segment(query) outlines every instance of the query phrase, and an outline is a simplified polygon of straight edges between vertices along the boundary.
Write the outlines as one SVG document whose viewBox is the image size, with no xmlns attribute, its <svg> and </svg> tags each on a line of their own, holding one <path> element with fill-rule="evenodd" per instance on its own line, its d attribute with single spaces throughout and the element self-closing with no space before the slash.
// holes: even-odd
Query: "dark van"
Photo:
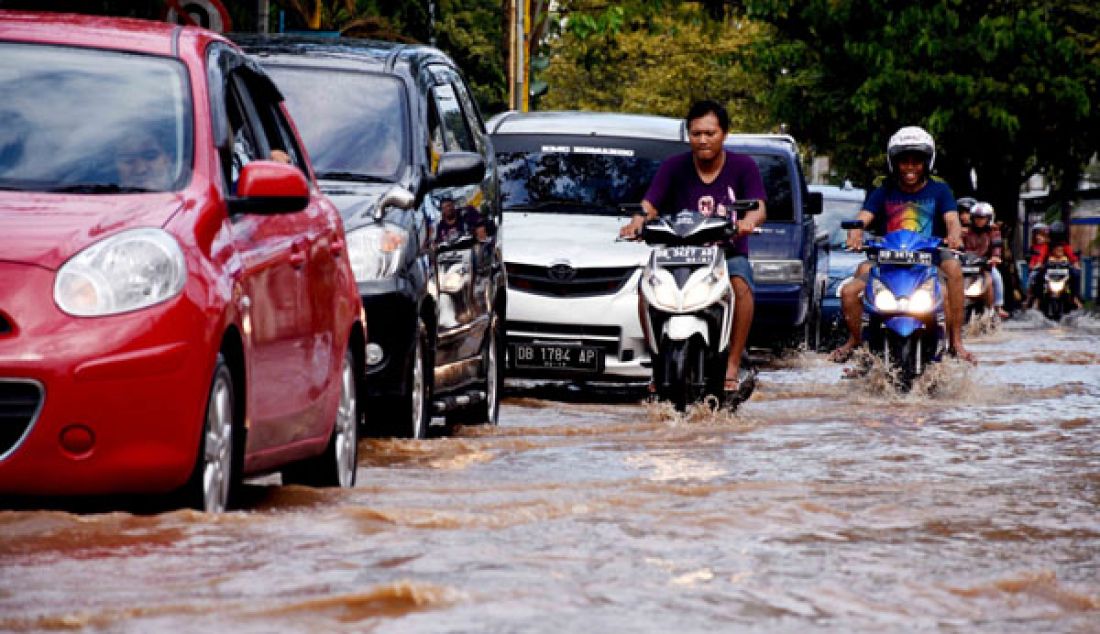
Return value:
<svg viewBox="0 0 1100 634">
<path fill-rule="evenodd" d="M 822 194 L 809 191 L 801 167 L 797 145 L 792 137 L 785 135 L 729 134 L 725 144 L 728 149 L 753 157 L 759 167 L 767 192 L 767 220 L 756 235 L 750 237 L 750 257 L 756 289 L 754 317 L 750 343 L 775 349 L 804 344 L 815 349 L 820 315 L 820 299 L 827 281 L 828 253 L 823 241 L 816 240 L 813 217 L 821 213 L 823 207 Z"/>
</svg>

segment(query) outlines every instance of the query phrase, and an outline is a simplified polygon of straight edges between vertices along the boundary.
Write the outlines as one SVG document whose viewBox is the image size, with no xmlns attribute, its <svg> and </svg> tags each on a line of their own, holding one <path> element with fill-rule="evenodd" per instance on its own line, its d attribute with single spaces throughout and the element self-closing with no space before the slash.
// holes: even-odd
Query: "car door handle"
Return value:
<svg viewBox="0 0 1100 634">
<path fill-rule="evenodd" d="M 307 246 L 304 240 L 298 240 L 291 244 L 289 260 L 292 267 L 299 269 L 303 267 L 307 259 L 306 246 Z"/>
</svg>

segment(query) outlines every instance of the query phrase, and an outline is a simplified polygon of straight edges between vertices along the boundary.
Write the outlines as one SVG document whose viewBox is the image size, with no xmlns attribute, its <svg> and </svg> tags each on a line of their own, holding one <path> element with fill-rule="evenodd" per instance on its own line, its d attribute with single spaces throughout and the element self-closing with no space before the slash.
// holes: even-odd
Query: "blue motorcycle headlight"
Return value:
<svg viewBox="0 0 1100 634">
<path fill-rule="evenodd" d="M 895 312 L 898 308 L 898 301 L 894 294 L 876 279 L 873 284 L 874 296 L 874 304 L 876 309 L 881 312 Z"/>
<path fill-rule="evenodd" d="M 934 299 L 931 290 L 922 287 L 914 292 L 909 299 L 909 311 L 915 313 L 928 313 L 932 311 L 934 307 Z"/>
</svg>

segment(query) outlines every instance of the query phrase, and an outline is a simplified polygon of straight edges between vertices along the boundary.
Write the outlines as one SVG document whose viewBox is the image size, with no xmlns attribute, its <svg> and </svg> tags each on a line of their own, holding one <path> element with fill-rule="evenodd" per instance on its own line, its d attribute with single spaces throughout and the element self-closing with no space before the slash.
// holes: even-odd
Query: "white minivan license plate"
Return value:
<svg viewBox="0 0 1100 634">
<path fill-rule="evenodd" d="M 596 347 L 586 346 L 540 343 L 511 343 L 510 347 L 513 367 L 519 369 L 558 369 L 598 373 L 603 370 L 604 358 L 602 350 Z"/>
</svg>

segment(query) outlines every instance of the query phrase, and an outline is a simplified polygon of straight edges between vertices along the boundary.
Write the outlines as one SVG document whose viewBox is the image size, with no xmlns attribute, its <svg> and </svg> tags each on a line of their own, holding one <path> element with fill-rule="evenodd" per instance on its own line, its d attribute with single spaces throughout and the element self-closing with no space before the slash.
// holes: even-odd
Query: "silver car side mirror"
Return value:
<svg viewBox="0 0 1100 634">
<path fill-rule="evenodd" d="M 401 209 L 411 209 L 415 203 L 415 196 L 403 187 L 395 185 L 388 190 L 379 200 L 374 210 L 374 220 L 379 221 L 383 220 L 385 209 L 391 207 L 395 207 Z"/>
</svg>

